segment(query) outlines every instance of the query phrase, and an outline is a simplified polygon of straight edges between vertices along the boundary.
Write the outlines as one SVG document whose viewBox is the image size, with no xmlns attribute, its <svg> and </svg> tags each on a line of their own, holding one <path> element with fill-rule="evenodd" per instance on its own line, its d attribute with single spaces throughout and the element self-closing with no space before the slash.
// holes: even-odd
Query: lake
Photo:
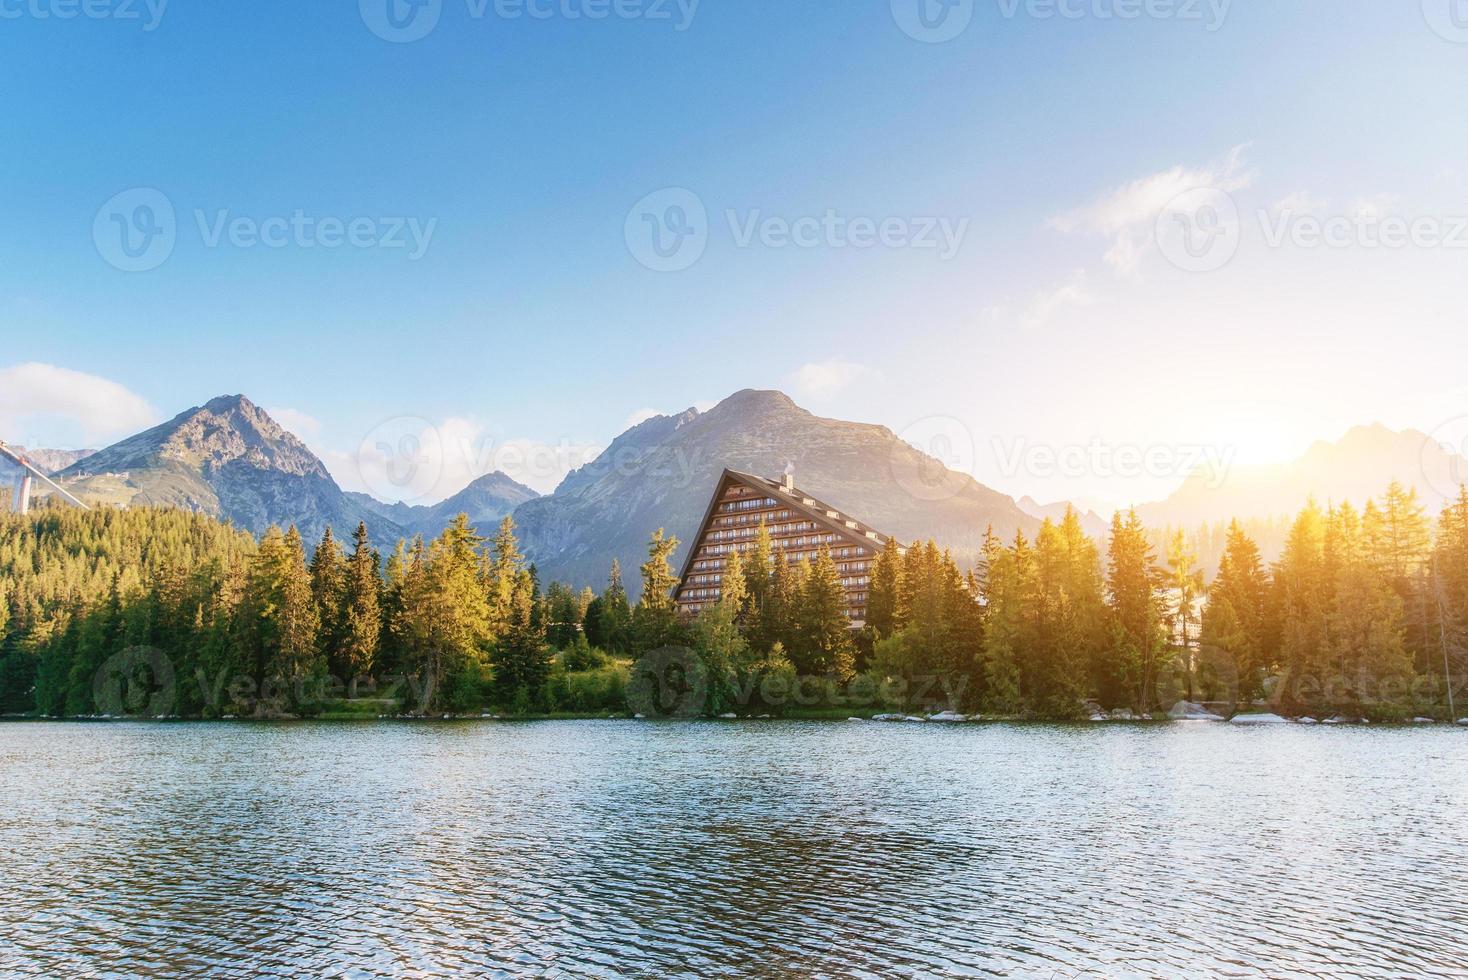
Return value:
<svg viewBox="0 0 1468 980">
<path fill-rule="evenodd" d="M 1400 975 L 1468 972 L 1468 730 L 1170 725 L 906 725 L 800 722 L 659 723 L 598 722 L 349 724 L 13 723 L 0 726 L 0 973 L 624 975 L 1231 975 Z"/>
</svg>

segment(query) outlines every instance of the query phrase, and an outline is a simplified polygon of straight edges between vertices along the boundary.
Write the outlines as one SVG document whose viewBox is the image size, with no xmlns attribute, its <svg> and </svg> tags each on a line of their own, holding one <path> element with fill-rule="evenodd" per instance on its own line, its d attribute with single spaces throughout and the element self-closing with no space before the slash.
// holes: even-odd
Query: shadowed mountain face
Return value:
<svg viewBox="0 0 1468 980">
<path fill-rule="evenodd" d="M 777 478 L 790 467 L 798 487 L 903 542 L 934 537 L 967 564 L 976 558 L 987 526 L 1006 537 L 1021 528 L 1032 534 L 1039 522 L 1019 509 L 1012 499 L 949 470 L 882 427 L 815 417 L 779 392 L 746 390 L 735 394 L 704 414 L 691 409 L 678 415 L 653 418 L 624 433 L 595 461 L 568 475 L 553 495 L 522 504 L 514 514 L 525 551 L 537 562 L 542 579 L 601 587 L 614 557 L 621 561 L 629 589 L 633 590 L 650 534 L 661 526 L 685 543 L 695 532 L 722 470 L 729 468 Z M 681 547 L 674 565 L 685 556 Z"/>
<path fill-rule="evenodd" d="M 422 534 L 426 539 L 436 536 L 460 513 L 468 514 L 472 524 L 483 534 L 490 534 L 503 518 L 512 514 L 521 503 L 538 498 L 539 494 L 501 472 L 497 471 L 477 479 L 462 491 L 438 504 L 413 506 L 402 503 L 387 504 L 365 494 L 350 492 L 345 495 L 362 507 L 390 520 L 407 535 Z"/>
<path fill-rule="evenodd" d="M 272 525 L 296 524 L 308 541 L 318 537 L 329 524 L 339 536 L 347 536 L 365 519 L 381 541 L 399 532 L 392 523 L 345 496 L 319 459 L 304 444 L 243 396 L 224 396 L 182 413 L 169 421 L 117 443 L 69 466 L 58 477 L 64 486 L 83 500 L 126 506 L 174 506 L 224 518 L 257 534 Z"/>
<path fill-rule="evenodd" d="M 1348 501 L 1359 509 L 1367 499 L 1378 498 L 1393 480 L 1416 490 L 1429 515 L 1435 518 L 1446 500 L 1456 496 L 1459 484 L 1468 476 L 1468 461 L 1417 430 L 1394 431 L 1378 424 L 1353 428 L 1337 442 L 1318 442 L 1296 461 L 1275 465 L 1232 468 L 1224 473 L 1196 471 L 1167 500 L 1137 507 L 1138 513 L 1149 526 L 1194 526 L 1228 520 L 1293 516 L 1312 496 L 1323 507 Z"/>
</svg>

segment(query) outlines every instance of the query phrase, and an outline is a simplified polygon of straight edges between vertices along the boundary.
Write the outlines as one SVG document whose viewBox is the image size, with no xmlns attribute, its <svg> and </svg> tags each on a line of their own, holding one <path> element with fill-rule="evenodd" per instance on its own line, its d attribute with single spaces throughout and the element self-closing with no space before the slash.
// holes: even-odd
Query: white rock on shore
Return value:
<svg viewBox="0 0 1468 980">
<path fill-rule="evenodd" d="M 946 710 L 937 714 L 928 716 L 928 720 L 936 722 L 965 722 L 969 720 L 967 716 L 950 710 Z"/>
<path fill-rule="evenodd" d="M 1287 724 L 1288 720 L 1276 714 L 1270 713 L 1237 715 L 1230 719 L 1230 723 L 1237 724 L 1255 725 L 1266 724 Z"/>
<path fill-rule="evenodd" d="M 1179 701 L 1169 710 L 1168 717 L 1173 720 L 1224 721 L 1224 718 L 1209 711 L 1201 705 L 1186 701 Z"/>
</svg>

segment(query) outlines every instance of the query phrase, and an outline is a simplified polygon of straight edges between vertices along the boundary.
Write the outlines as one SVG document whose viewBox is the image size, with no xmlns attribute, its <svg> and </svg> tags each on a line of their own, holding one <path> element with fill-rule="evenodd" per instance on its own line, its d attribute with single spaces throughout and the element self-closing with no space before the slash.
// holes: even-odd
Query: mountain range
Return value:
<svg viewBox="0 0 1468 980">
<path fill-rule="evenodd" d="M 317 538 L 328 524 L 342 537 L 364 520 L 380 545 L 414 534 L 434 535 L 457 513 L 464 512 L 485 533 L 506 514 L 514 514 L 523 548 L 544 577 L 582 585 L 604 583 L 613 557 L 621 561 L 633 590 L 651 532 L 660 527 L 686 542 L 695 532 L 709 495 L 725 467 L 778 476 L 791 467 L 800 488 L 904 540 L 933 536 L 967 562 L 976 558 L 986 526 L 1008 536 L 1021 529 L 1032 534 L 1040 523 L 1009 498 L 919 452 L 884 427 L 816 417 L 779 392 L 747 390 L 735 394 L 704 413 L 692 408 L 676 415 L 654 417 L 626 431 L 592 462 L 568 474 L 553 494 L 543 497 L 500 472 L 482 476 L 456 495 L 431 507 L 384 503 L 365 494 L 344 492 L 314 453 L 243 395 L 223 396 L 69 465 L 58 476 L 69 491 L 87 501 L 121 506 L 150 504 L 181 507 L 223 518 L 258 534 L 271 525 L 296 524 L 308 538 Z"/>
<path fill-rule="evenodd" d="M 634 590 L 650 533 L 660 527 L 685 542 L 695 533 L 710 493 L 725 467 L 773 477 L 789 472 L 802 490 L 905 542 L 933 537 L 967 565 L 976 561 L 986 527 L 1007 538 L 1019 529 L 1032 536 L 1043 519 L 1061 519 L 1068 504 L 1015 500 L 921 453 L 885 427 L 817 417 L 778 391 L 744 390 L 703 412 L 693 409 L 651 418 L 621 433 L 595 460 L 567 475 L 553 493 L 543 496 L 502 473 L 486 474 L 441 503 L 425 506 L 390 503 L 341 489 L 316 454 L 243 395 L 222 396 L 104 449 L 73 456 L 32 449 L 30 458 L 58 469 L 62 485 L 85 500 L 118 506 L 152 504 L 181 507 L 223 518 L 258 534 L 272 524 L 296 524 L 308 538 L 317 538 L 328 525 L 345 537 L 363 520 L 380 546 L 389 547 L 400 537 L 436 534 L 461 511 L 485 534 L 506 515 L 514 515 L 523 548 L 545 579 L 600 587 L 614 557 L 622 563 L 628 587 Z M 1221 482 L 1213 472 L 1192 474 L 1168 499 L 1137 508 L 1148 525 L 1194 527 L 1231 518 L 1273 518 L 1294 513 L 1312 495 L 1323 504 L 1377 496 L 1393 478 L 1417 489 L 1433 514 L 1468 470 L 1463 459 L 1416 430 L 1397 432 L 1375 424 L 1351 430 L 1338 442 L 1319 442 L 1297 461 L 1271 466 L 1233 468 Z M 1087 532 L 1104 539 L 1110 516 L 1078 509 Z"/>
<path fill-rule="evenodd" d="M 68 450 L 46 449 L 29 449 L 23 446 L 15 446 L 14 449 L 25 456 L 33 464 L 44 473 L 54 474 L 95 453 L 96 449 Z"/>
<path fill-rule="evenodd" d="M 648 532 L 660 526 L 686 543 L 695 532 L 721 472 L 726 468 L 777 478 L 789 470 L 800 489 L 902 541 L 934 537 L 967 563 L 976 560 L 986 526 L 1007 537 L 1020 528 L 1031 534 L 1040 523 L 1005 496 L 921 453 L 885 427 L 819 418 L 777 391 L 744 390 L 733 395 L 706 412 L 689 409 L 678 414 L 651 418 L 621 435 L 594 461 L 568 475 L 552 495 L 526 502 L 514 513 L 525 548 L 548 577 L 584 584 L 601 584 L 613 556 L 630 572 L 645 560 Z"/>
</svg>

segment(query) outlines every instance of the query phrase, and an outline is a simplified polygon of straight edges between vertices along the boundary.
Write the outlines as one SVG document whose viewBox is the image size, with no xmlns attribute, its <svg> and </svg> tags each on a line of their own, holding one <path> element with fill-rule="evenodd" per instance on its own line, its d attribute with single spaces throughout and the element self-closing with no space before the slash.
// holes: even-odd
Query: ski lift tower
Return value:
<svg viewBox="0 0 1468 980">
<path fill-rule="evenodd" d="M 63 497 L 84 510 L 90 510 L 87 506 L 59 485 L 26 458 L 22 453 L 0 440 L 0 465 L 7 464 L 16 471 L 14 478 L 12 497 L 12 509 L 14 513 L 25 515 L 29 510 L 34 480 L 39 479 L 48 485 Z"/>
</svg>

